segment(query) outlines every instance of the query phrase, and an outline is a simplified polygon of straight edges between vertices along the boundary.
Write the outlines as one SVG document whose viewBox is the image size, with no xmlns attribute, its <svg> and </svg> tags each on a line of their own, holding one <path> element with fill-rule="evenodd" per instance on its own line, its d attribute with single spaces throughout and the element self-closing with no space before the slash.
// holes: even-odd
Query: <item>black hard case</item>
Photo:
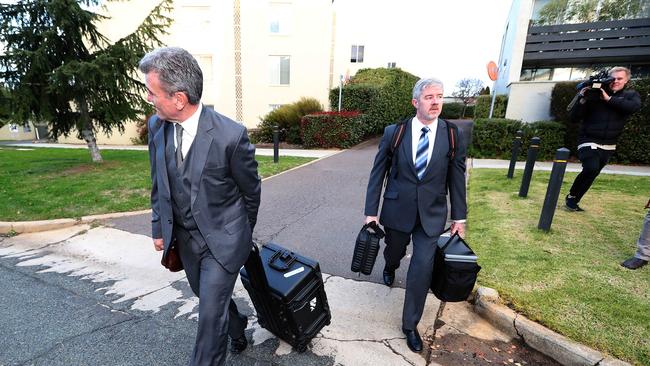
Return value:
<svg viewBox="0 0 650 366">
<path fill-rule="evenodd" d="M 241 280 L 250 297 L 257 312 L 258 322 L 261 326 L 292 345 L 297 351 L 302 352 L 306 350 L 309 343 L 323 327 L 330 324 L 331 315 L 318 262 L 290 251 L 276 244 L 270 243 L 262 246 L 260 251 L 255 244 L 244 268 L 240 269 Z M 285 278 L 285 274 L 294 274 Z M 301 267 L 303 268 L 302 272 L 297 272 Z"/>
</svg>

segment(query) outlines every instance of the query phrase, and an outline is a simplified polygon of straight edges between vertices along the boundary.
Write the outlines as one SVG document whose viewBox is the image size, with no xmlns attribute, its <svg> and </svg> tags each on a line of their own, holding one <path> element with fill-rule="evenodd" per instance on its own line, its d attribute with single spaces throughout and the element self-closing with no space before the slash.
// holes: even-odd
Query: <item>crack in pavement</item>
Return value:
<svg viewBox="0 0 650 366">
<path fill-rule="evenodd" d="M 63 339 L 37 355 L 19 364 L 22 365 L 31 365 L 37 360 L 48 354 L 58 348 L 63 347 L 67 343 L 72 340 L 100 331 L 124 324 L 124 323 L 141 320 L 139 318 L 135 318 L 126 319 L 122 321 L 97 328 Z"/>
<path fill-rule="evenodd" d="M 389 342 L 383 342 L 386 347 L 390 350 L 396 355 L 400 357 L 407 363 L 413 366 L 415 366 L 415 363 L 412 362 L 405 357 L 407 356 L 405 356 L 393 348 Z"/>
<path fill-rule="evenodd" d="M 29 249 L 21 252 L 17 252 L 13 254 L 9 254 L 13 256 L 17 254 L 22 254 L 27 253 L 31 251 L 36 251 L 43 250 L 49 247 L 59 245 L 73 238 L 87 233 L 89 231 L 86 229 L 80 231 L 75 233 L 68 237 L 59 241 L 54 242 L 46 244 L 40 247 L 34 248 Z M 4 256 L 1 256 L 4 258 L 10 256 L 8 255 Z M 3 242 L 1 241 L 0 241 L 1 244 Z"/>
<path fill-rule="evenodd" d="M 375 339 L 338 339 L 329 337 L 322 335 L 315 337 L 316 338 L 330 340 L 340 342 L 364 342 L 379 343 L 383 343 L 388 341 L 397 340 L 401 340 L 405 339 L 404 337 L 386 338 L 377 340 Z"/>
<path fill-rule="evenodd" d="M 270 236 L 270 240 L 268 241 L 273 241 L 279 234 L 294 224 L 301 220 L 315 211 L 323 205 L 322 202 L 311 209 L 307 211 L 299 217 L 291 222 L 289 222 L 283 225 L 277 232 L 273 233 Z"/>
</svg>

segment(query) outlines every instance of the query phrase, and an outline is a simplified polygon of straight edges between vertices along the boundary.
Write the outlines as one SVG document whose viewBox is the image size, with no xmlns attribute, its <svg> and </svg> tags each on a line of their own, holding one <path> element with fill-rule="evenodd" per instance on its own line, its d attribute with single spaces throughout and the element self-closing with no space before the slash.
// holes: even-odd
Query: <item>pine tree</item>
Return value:
<svg viewBox="0 0 650 366">
<path fill-rule="evenodd" d="M 95 134 L 100 130 L 110 135 L 114 129 L 122 133 L 126 121 L 139 119 L 151 109 L 143 96 L 146 89 L 137 74 L 137 64 L 146 52 L 161 44 L 160 37 L 171 23 L 171 19 L 167 15 L 172 9 L 173 0 L 162 0 L 148 15 L 134 32 L 111 44 L 107 38 L 98 31 L 97 23 L 107 18 L 91 10 L 102 4 L 100 0 L 19 0 L 11 3 L 0 4 L 0 44 L 4 45 L 4 53 L 0 55 L 0 87 L 6 88 L 11 109 L 11 120 L 21 125 L 28 120 L 48 122 L 52 137 L 67 136 L 74 132 L 87 143 L 93 162 L 101 162 L 102 158 L 96 144 Z"/>
</svg>

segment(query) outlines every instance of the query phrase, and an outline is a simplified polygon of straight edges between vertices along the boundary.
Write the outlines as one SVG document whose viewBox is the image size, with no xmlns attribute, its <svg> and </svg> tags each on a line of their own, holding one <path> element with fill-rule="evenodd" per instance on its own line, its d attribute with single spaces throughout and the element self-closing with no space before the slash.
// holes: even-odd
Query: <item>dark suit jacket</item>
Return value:
<svg viewBox="0 0 650 366">
<path fill-rule="evenodd" d="M 191 170 L 191 211 L 199 230 L 216 260 L 228 271 L 232 273 L 238 271 L 248 257 L 252 243 L 252 232 L 255 225 L 261 196 L 261 181 L 257 173 L 257 165 L 254 146 L 250 144 L 245 127 L 208 108 L 203 107 L 199 120 L 197 133 L 192 144 L 193 154 Z M 172 239 L 174 222 L 165 153 L 165 128 L 173 128 L 170 123 L 153 116 L 149 121 L 149 153 L 151 168 L 152 189 L 151 194 L 152 218 L 152 238 L 163 238 L 164 244 L 163 257 L 167 254 Z"/>
<path fill-rule="evenodd" d="M 380 217 L 380 223 L 389 228 L 408 233 L 412 231 L 415 226 L 418 212 L 424 230 L 428 236 L 437 236 L 443 232 L 447 216 L 447 185 L 449 188 L 452 221 L 466 219 L 465 156 L 465 147 L 458 145 L 454 159 L 450 160 L 447 155 L 449 151 L 448 130 L 445 122 L 439 118 L 432 155 L 422 180 L 418 180 L 413 160 L 412 145 L 412 132 L 412 118 L 410 118 L 401 144 L 395 152 L 393 159 L 393 167 L 390 172 L 383 197 L 383 204 Z M 386 171 L 386 163 L 392 138 L 396 125 L 386 127 L 369 177 L 365 207 L 365 216 L 377 216 L 382 188 Z M 459 135 L 456 141 L 462 141 Z"/>
</svg>

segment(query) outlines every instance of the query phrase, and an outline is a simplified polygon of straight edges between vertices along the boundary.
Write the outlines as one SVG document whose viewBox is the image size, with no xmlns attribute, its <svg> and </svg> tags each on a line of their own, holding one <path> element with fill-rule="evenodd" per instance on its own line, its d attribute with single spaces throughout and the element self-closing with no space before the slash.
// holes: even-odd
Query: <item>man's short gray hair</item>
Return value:
<svg viewBox="0 0 650 366">
<path fill-rule="evenodd" d="M 617 66 L 610 69 L 608 74 L 611 76 L 613 73 L 618 72 L 625 72 L 627 78 L 629 79 L 631 75 L 631 71 L 628 68 L 620 66 Z"/>
<path fill-rule="evenodd" d="M 415 85 L 413 89 L 412 95 L 413 99 L 419 100 L 420 95 L 421 95 L 423 90 L 428 87 L 432 85 L 436 85 L 442 87 L 440 88 L 444 89 L 444 86 L 442 81 L 436 78 L 423 78 L 419 80 L 418 80 Z"/>
<path fill-rule="evenodd" d="M 146 54 L 139 62 L 139 70 L 144 73 L 154 72 L 158 74 L 163 88 L 170 96 L 177 92 L 184 92 L 187 96 L 190 104 L 195 105 L 199 103 L 202 95 L 203 83 L 203 77 L 202 72 L 195 58 L 187 50 L 177 47 L 167 47 L 156 49 Z"/>
</svg>

